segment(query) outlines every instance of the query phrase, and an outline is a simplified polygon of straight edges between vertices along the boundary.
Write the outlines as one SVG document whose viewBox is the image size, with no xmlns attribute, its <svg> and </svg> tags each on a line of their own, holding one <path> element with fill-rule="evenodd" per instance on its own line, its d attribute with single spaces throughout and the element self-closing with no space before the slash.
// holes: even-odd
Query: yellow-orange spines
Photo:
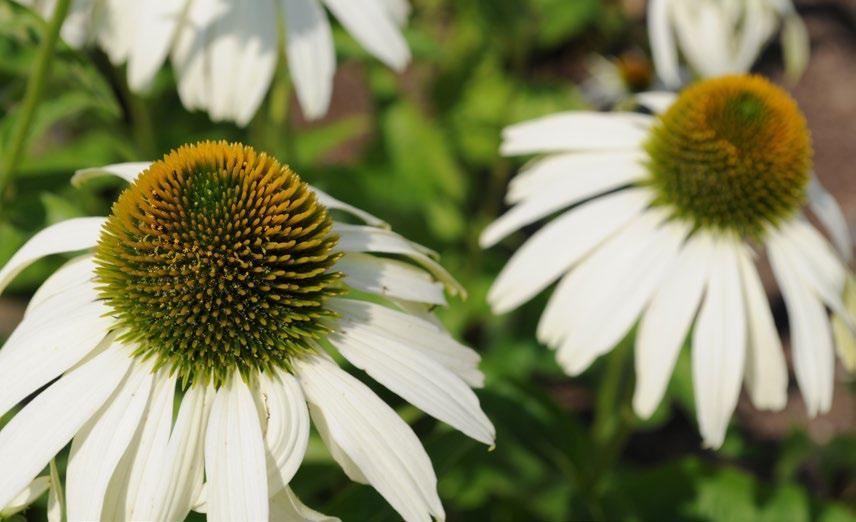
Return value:
<svg viewBox="0 0 856 522">
<path fill-rule="evenodd" d="M 324 332 L 323 319 L 333 314 L 324 308 L 325 299 L 338 293 L 340 274 L 330 271 L 338 257 L 333 251 L 338 238 L 331 234 L 332 221 L 311 190 L 293 171 L 269 156 L 244 145 L 221 142 L 206 142 L 181 147 L 153 164 L 119 197 L 105 226 L 96 251 L 97 280 L 101 297 L 110 305 L 126 340 L 136 344 L 139 357 L 154 357 L 157 365 L 174 370 L 186 381 L 222 383 L 236 369 L 245 374 L 277 368 L 290 369 L 291 358 L 307 351 L 312 340 Z"/>
<path fill-rule="evenodd" d="M 699 226 L 730 230 L 746 236 L 759 236 L 766 227 L 790 216 L 802 206 L 812 166 L 812 149 L 810 135 L 804 118 L 796 104 L 786 92 L 759 76 L 728 76 L 704 81 L 687 88 L 659 119 L 646 146 L 649 156 L 648 167 L 658 196 L 658 203 L 672 207 L 678 215 L 693 221 Z"/>
</svg>

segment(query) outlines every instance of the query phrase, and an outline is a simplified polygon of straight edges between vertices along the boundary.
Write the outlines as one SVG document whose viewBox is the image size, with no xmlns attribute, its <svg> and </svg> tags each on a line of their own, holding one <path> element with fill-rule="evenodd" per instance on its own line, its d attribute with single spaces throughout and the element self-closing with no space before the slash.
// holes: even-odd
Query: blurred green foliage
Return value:
<svg viewBox="0 0 856 522">
<path fill-rule="evenodd" d="M 64 46 L 58 52 L 25 159 L 0 207 L 0 265 L 40 227 L 74 216 L 105 214 L 122 185 L 107 178 L 74 189 L 67 182 L 76 168 L 156 157 L 183 143 L 203 139 L 240 140 L 288 161 L 308 181 L 387 220 L 400 232 L 437 250 L 470 292 L 469 299 L 439 313 L 451 330 L 483 353 L 487 385 L 480 395 L 485 410 L 497 425 L 497 448 L 491 451 L 425 416 L 365 378 L 383 398 L 398 406 L 425 443 L 440 477 L 440 491 L 450 520 L 567 520 L 571 519 L 856 521 L 856 435 L 840 435 L 821 447 L 796 428 L 770 441 L 736 422 L 721 452 L 702 451 L 696 432 L 687 349 L 678 365 L 666 400 L 650 422 L 636 421 L 622 402 L 599 404 L 600 376 L 614 361 L 600 361 L 578 380 L 563 376 L 549 351 L 534 341 L 535 324 L 546 300 L 543 295 L 510 316 L 493 317 L 484 301 L 490 282 L 526 233 L 517 234 L 489 252 L 478 249 L 477 233 L 503 210 L 502 195 L 518 163 L 497 155 L 502 127 L 524 119 L 586 106 L 575 83 L 581 79 L 580 64 L 590 52 L 607 53 L 627 45 L 645 46 L 640 21 L 627 18 L 619 1 L 581 0 L 417 0 L 407 36 L 415 57 L 411 68 L 400 78 L 374 61 L 342 30 L 335 34 L 341 74 L 350 88 L 337 93 L 330 117 L 318 123 L 304 123 L 291 94 L 286 66 L 281 66 L 265 103 L 247 129 L 211 123 L 204 114 L 185 112 L 177 98 L 170 70 L 162 70 L 150 95 L 130 96 L 121 69 L 113 68 L 99 50 L 76 52 Z M 348 520 L 396 520 L 396 515 L 372 489 L 349 482 L 314 436 L 306 460 L 292 485 L 308 505 Z M 44 22 L 8 0 L 0 0 L 0 151 L 4 150 Z M 13 285 L 11 293 L 26 297 L 62 260 L 48 259 L 27 270 Z M 632 387 L 632 373 L 625 372 L 615 396 L 620 400 Z M 42 519 L 44 503 L 29 510 L 27 518 Z M 616 364 L 627 364 L 619 350 Z M 604 425 L 606 441 L 597 432 Z"/>
</svg>

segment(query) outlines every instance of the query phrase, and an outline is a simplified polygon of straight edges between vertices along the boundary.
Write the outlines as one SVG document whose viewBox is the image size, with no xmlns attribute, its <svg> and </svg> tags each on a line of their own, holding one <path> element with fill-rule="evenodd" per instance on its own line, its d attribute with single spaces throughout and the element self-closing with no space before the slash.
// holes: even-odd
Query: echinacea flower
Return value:
<svg viewBox="0 0 856 522">
<path fill-rule="evenodd" d="M 506 199 L 513 207 L 484 231 L 480 243 L 488 248 L 510 233 L 569 207 L 531 238 L 510 258 L 487 296 L 495 312 L 504 313 L 524 303 L 561 277 L 536 328 L 538 339 L 555 350 L 559 364 L 570 376 L 580 374 L 599 356 L 610 351 L 639 321 L 635 341 L 636 384 L 633 405 L 639 416 L 648 418 L 662 399 L 679 352 L 691 329 L 693 391 L 701 434 L 707 447 L 720 447 L 744 379 L 751 398 L 758 408 L 779 409 L 786 403 L 788 373 L 783 351 L 755 263 L 754 246 L 765 247 L 788 310 L 795 374 L 810 416 L 829 411 L 833 393 L 834 347 L 827 307 L 853 332 L 853 319 L 842 300 L 848 270 L 844 263 L 853 248 L 845 220 L 834 201 L 812 177 L 812 147 L 806 123 L 795 102 L 781 89 L 756 76 L 732 76 L 702 81 L 677 96 L 666 93 L 641 98 L 644 102 L 663 109 L 662 114 L 567 112 L 512 126 L 504 131 L 502 151 L 505 155 L 547 154 L 531 162 L 511 183 Z M 806 202 L 830 232 L 840 253 L 808 222 L 802 210 Z"/>
<path fill-rule="evenodd" d="M 371 54 L 396 71 L 402 70 L 410 60 L 409 48 L 400 30 L 411 10 L 406 0 L 74 0 L 61 32 L 65 41 L 78 48 L 95 41 L 115 64 L 127 63 L 128 83 L 132 90 L 140 92 L 148 89 L 155 75 L 170 55 L 182 102 L 187 109 L 207 111 L 214 121 L 229 120 L 245 126 L 256 112 L 270 86 L 280 54 L 280 27 L 285 28 L 283 36 L 290 74 L 303 112 L 311 120 L 325 115 L 331 98 L 336 59 L 331 26 L 324 8 L 328 8 L 350 34 Z M 53 11 L 56 0 L 19 0 L 48 18 Z"/>
<path fill-rule="evenodd" d="M 806 67 L 809 53 L 809 41 L 806 29 L 790 0 L 650 0 L 648 7 L 648 23 L 650 43 L 656 69 L 662 81 L 670 88 L 678 88 L 682 83 L 679 61 L 679 51 L 693 72 L 703 78 L 748 72 L 770 39 L 780 30 L 786 72 L 794 80 L 798 79 Z"/>
<path fill-rule="evenodd" d="M 493 444 L 494 431 L 471 388 L 483 385 L 476 352 L 455 341 L 428 310 L 445 303 L 444 287 L 455 293 L 464 292 L 426 249 L 389 230 L 380 220 L 307 185 L 285 165 L 244 145 L 208 142 L 180 147 L 153 164 L 125 164 L 79 172 L 76 182 L 102 173 L 120 176 L 132 183 L 115 202 L 110 216 L 73 219 L 48 227 L 26 243 L 0 272 L 0 289 L 35 259 L 60 252 L 87 251 L 55 272 L 34 294 L 23 320 L 0 351 L 0 415 L 48 383 L 0 432 L 0 506 L 17 494 L 71 440 L 66 482 L 68 520 L 183 520 L 193 506 L 203 505 L 212 520 L 266 520 L 273 512 L 310 513 L 287 488 L 306 451 L 311 419 L 335 459 L 353 480 L 373 485 L 407 521 L 444 517 L 431 461 L 411 428 L 363 383 L 339 367 L 329 353 L 335 352 L 407 401 L 485 444 Z M 328 210 L 361 220 L 365 225 L 333 221 Z"/>
</svg>

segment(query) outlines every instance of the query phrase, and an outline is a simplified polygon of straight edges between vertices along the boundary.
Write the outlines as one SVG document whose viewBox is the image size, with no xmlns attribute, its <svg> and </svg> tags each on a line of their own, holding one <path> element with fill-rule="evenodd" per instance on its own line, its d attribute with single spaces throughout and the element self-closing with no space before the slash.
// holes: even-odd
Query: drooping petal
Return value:
<svg viewBox="0 0 856 522">
<path fill-rule="evenodd" d="M 347 30 L 366 50 L 395 71 L 402 71 L 410 61 L 411 56 L 409 48 L 392 15 L 383 4 L 382 0 L 364 0 L 358 4 L 350 0 L 324 0 L 325 4 Z"/>
<path fill-rule="evenodd" d="M 151 364 L 139 364 L 131 369 L 124 381 L 111 397 L 75 436 L 71 448 L 66 478 L 67 507 L 69 520 L 100 520 L 106 491 L 115 468 L 135 433 L 149 397 L 153 379 Z"/>
<path fill-rule="evenodd" d="M 655 114 L 661 114 L 667 111 L 670 106 L 674 103 L 677 98 L 677 94 L 666 91 L 651 91 L 638 94 L 635 97 L 637 103 L 653 112 Z"/>
<path fill-rule="evenodd" d="M 352 334 L 359 335 L 370 342 L 376 343 L 393 340 L 416 349 L 453 372 L 472 387 L 479 387 L 483 384 L 484 376 L 478 369 L 480 357 L 475 351 L 459 343 L 446 331 L 432 322 L 408 313 L 403 313 L 371 302 L 336 298 L 328 300 L 328 306 L 340 315 L 339 324 L 347 326 Z"/>
<path fill-rule="evenodd" d="M 286 27 L 286 48 L 289 70 L 301 108 L 308 119 L 316 119 L 322 117 L 327 112 L 331 98 L 336 64 L 336 60 L 332 34 L 327 16 L 317 0 L 282 0 L 282 4 Z"/>
<path fill-rule="evenodd" d="M 746 384 L 754 405 L 760 409 L 778 410 L 784 408 L 787 402 L 788 372 L 783 350 L 761 280 L 748 252 L 741 249 L 738 254 L 747 315 L 748 339 L 745 374 Z"/>
<path fill-rule="evenodd" d="M 140 495 L 141 491 L 149 490 L 152 483 L 164 479 L 160 474 L 172 423 L 176 380 L 174 376 L 169 376 L 165 370 L 161 370 L 156 374 L 146 409 L 139 426 L 125 453 L 116 468 L 109 484 L 104 505 L 102 509 L 102 517 L 106 520 L 139 520 L 138 513 L 151 511 L 151 507 L 141 505 L 151 499 Z"/>
<path fill-rule="evenodd" d="M 339 522 L 338 518 L 325 515 L 314 510 L 306 506 L 294 493 L 289 487 L 285 487 L 278 493 L 271 498 L 270 505 L 270 519 L 274 521 L 293 522 Z"/>
<path fill-rule="evenodd" d="M 75 292 L 83 286 L 92 286 L 95 267 L 93 254 L 85 254 L 70 260 L 50 275 L 35 292 L 28 303 L 25 313 L 26 317 L 41 309 L 41 305 L 46 301 L 66 292 Z"/>
<path fill-rule="evenodd" d="M 826 228 L 830 235 L 836 248 L 846 263 L 852 258 L 853 240 L 845 217 L 839 205 L 832 196 L 820 183 L 817 178 L 813 176 L 808 187 L 808 201 L 810 209 Z"/>
<path fill-rule="evenodd" d="M 627 185 L 645 176 L 644 169 L 632 159 L 617 158 L 613 160 L 606 160 L 597 168 L 582 172 L 565 172 L 564 176 L 516 205 L 486 228 L 480 236 L 480 245 L 484 248 L 490 247 L 511 233 L 552 213 L 598 195 Z M 637 194 L 635 198 L 644 199 L 649 192 L 645 189 L 631 189 L 627 191 Z"/>
<path fill-rule="evenodd" d="M 287 487 L 303 460 L 308 442 L 310 427 L 309 412 L 299 383 L 295 377 L 285 372 L 278 372 L 272 376 L 262 374 L 259 378 L 259 396 L 261 400 L 261 412 L 263 416 L 263 428 L 267 459 L 267 470 L 269 482 L 269 491 L 271 495 Z"/>
<path fill-rule="evenodd" d="M 680 351 L 700 304 L 714 247 L 711 237 L 705 233 L 698 233 L 690 238 L 679 254 L 673 269 L 656 292 L 641 319 L 635 342 L 635 370 L 636 380 L 633 404 L 635 412 L 642 418 L 649 418 L 655 411 L 665 392 Z"/>
<path fill-rule="evenodd" d="M 79 362 L 102 342 L 111 343 L 106 338 L 113 322 L 111 318 L 103 316 L 110 310 L 99 300 L 90 282 L 47 299 L 29 312 L 20 325 L 14 331 L 0 352 L 0 416 L 16 404 Z"/>
<path fill-rule="evenodd" d="M 771 265 L 785 301 L 790 325 L 790 338 L 796 377 L 810 416 L 826 412 L 831 408 L 834 384 L 834 356 L 830 323 L 822 302 L 806 285 L 786 252 L 781 249 L 779 243 L 768 242 L 767 247 Z"/>
<path fill-rule="evenodd" d="M 745 356 L 747 331 L 738 257 L 738 250 L 743 247 L 736 240 L 720 238 L 710 261 L 710 270 L 706 286 L 706 292 L 693 333 L 692 346 L 692 374 L 697 417 L 704 445 L 716 449 L 722 445 L 730 418 L 736 406 L 742 380 Z"/>
<path fill-rule="evenodd" d="M 446 305 L 444 286 L 435 280 L 426 272 L 410 264 L 396 260 L 357 253 L 349 253 L 342 257 L 336 264 L 336 270 L 345 274 L 345 282 L 350 286 L 361 291 L 397 299 L 437 305 Z"/>
<path fill-rule="evenodd" d="M 769 243 L 788 257 L 790 266 L 796 270 L 804 285 L 810 289 L 828 306 L 837 314 L 850 323 L 852 329 L 856 330 L 856 318 L 850 317 L 842 300 L 842 296 L 846 280 L 846 268 L 827 241 L 808 223 L 799 218 L 781 226 L 779 231 L 771 233 Z"/>
<path fill-rule="evenodd" d="M 544 192 L 573 190 L 578 187 L 586 187 L 602 183 L 620 186 L 623 179 L 638 180 L 648 175 L 643 165 L 646 156 L 640 151 L 616 151 L 574 152 L 550 154 L 529 162 L 523 168 L 510 182 L 506 196 L 506 202 L 512 204 L 536 197 Z M 618 178 L 613 182 L 609 181 Z"/>
<path fill-rule="evenodd" d="M 131 359 L 125 348 L 114 344 L 86 363 L 66 375 L 40 394 L 14 417 L 0 432 L 0 469 L 4 470 L 0 475 L 0 506 L 5 505 L 27 485 L 71 439 L 74 435 L 110 396 L 125 376 L 131 363 Z"/>
<path fill-rule="evenodd" d="M 390 337 L 375 336 L 370 338 L 360 336 L 360 327 L 350 329 L 347 319 L 339 322 L 335 331 L 327 338 L 346 359 L 392 391 L 422 410 L 484 444 L 494 445 L 495 429 L 482 410 L 478 399 L 470 387 L 452 372 L 416 348 Z"/>
<path fill-rule="evenodd" d="M 52 459 L 49 466 L 50 489 L 48 498 L 47 509 L 47 518 L 48 522 L 63 522 L 65 515 L 65 497 L 63 489 L 55 459 Z"/>
<path fill-rule="evenodd" d="M 160 479 L 153 481 L 145 481 L 139 489 L 137 506 L 135 513 L 139 520 L 183 521 L 187 517 L 194 501 L 202 489 L 204 466 L 204 442 L 209 413 L 214 394 L 213 388 L 197 385 L 190 388 L 182 399 L 175 423 L 166 448 L 163 454 L 161 470 L 150 475 Z"/>
<path fill-rule="evenodd" d="M 687 226 L 679 222 L 661 224 L 662 215 L 649 211 L 617 234 L 588 257 L 561 282 L 542 318 L 543 327 L 539 331 L 539 338 L 548 345 L 558 346 L 557 361 L 569 375 L 578 375 L 597 357 L 608 351 L 626 335 L 675 260 L 680 246 L 688 231 Z"/>
<path fill-rule="evenodd" d="M 32 263 L 41 258 L 54 254 L 84 250 L 95 246 L 100 236 L 101 228 L 106 220 L 102 217 L 88 217 L 71 219 L 46 227 L 35 235 L 19 249 L 0 271 L 0 292 L 24 269 Z"/>
<path fill-rule="evenodd" d="M 341 236 L 336 248 L 343 252 L 356 252 L 394 254 L 406 256 L 423 267 L 440 281 L 444 283 L 451 294 L 466 296 L 466 291 L 445 268 L 432 258 L 429 250 L 414 243 L 391 231 L 368 226 L 353 225 L 338 223 L 334 223 L 333 232 Z"/>
<path fill-rule="evenodd" d="M 116 176 L 132 184 L 141 173 L 150 167 L 151 162 L 128 162 L 98 167 L 88 168 L 77 170 L 71 180 L 72 185 L 78 186 L 92 179 L 105 176 Z"/>
<path fill-rule="evenodd" d="M 49 476 L 43 476 L 35 479 L 29 484 L 10 501 L 4 506 L 0 506 L 0 515 L 3 519 L 10 518 L 17 513 L 24 510 L 28 507 L 46 492 L 50 486 L 51 481 Z"/>
<path fill-rule="evenodd" d="M 333 210 L 340 211 L 358 218 L 367 224 L 376 227 L 389 228 L 388 224 L 379 218 L 369 213 L 335 198 L 323 191 L 313 186 L 311 188 L 319 202 L 329 210 Z"/>
<path fill-rule="evenodd" d="M 400 417 L 364 385 L 329 361 L 316 356 L 302 358 L 295 363 L 297 374 L 309 402 L 323 414 L 329 436 L 360 470 L 367 480 L 392 506 L 407 521 L 428 521 L 432 515 L 440 520 L 445 517 L 437 491 L 437 481 L 429 458 L 415 434 Z"/>
<path fill-rule="evenodd" d="M 140 1 L 135 15 L 136 19 L 136 29 L 130 42 L 127 69 L 129 87 L 136 92 L 142 92 L 149 89 L 157 72 L 163 65 L 167 57 L 183 12 L 187 3 L 179 0 L 163 0 L 161 1 Z"/>
<path fill-rule="evenodd" d="M 856 372 L 856 334 L 850 328 L 845 320 L 838 316 L 834 316 L 832 324 L 836 350 L 841 361 L 844 367 L 848 372 L 852 373 Z M 844 296 L 844 303 L 852 317 L 856 317 L 856 280 L 852 274 L 848 274 L 848 279 L 845 285 Z"/>
<path fill-rule="evenodd" d="M 602 113 L 577 111 L 554 114 L 507 127 L 503 131 L 502 138 L 501 153 L 506 156 L 563 151 L 605 150 L 638 149 L 648 137 L 648 129 L 654 119 L 646 115 L 626 113 Z"/>
<path fill-rule="evenodd" d="M 503 313 L 511 310 L 530 299 L 554 281 L 563 273 L 640 213 L 649 202 L 647 194 L 637 191 L 623 191 L 597 199 L 571 210 L 552 221 L 534 235 L 514 254 L 500 273 L 489 292 L 487 298 L 495 314 Z"/>
<path fill-rule="evenodd" d="M 651 0 L 648 5 L 647 21 L 649 36 L 654 63 L 657 74 L 667 87 L 674 89 L 681 85 L 681 81 L 676 47 L 670 21 L 670 0 Z"/>
<path fill-rule="evenodd" d="M 209 490 L 207 511 L 209 520 L 213 522 L 234 522 L 267 520 L 269 512 L 268 485 L 265 456 L 265 447 L 258 414 L 251 390 L 237 373 L 218 391 L 214 399 L 205 438 L 205 469 Z"/>
</svg>

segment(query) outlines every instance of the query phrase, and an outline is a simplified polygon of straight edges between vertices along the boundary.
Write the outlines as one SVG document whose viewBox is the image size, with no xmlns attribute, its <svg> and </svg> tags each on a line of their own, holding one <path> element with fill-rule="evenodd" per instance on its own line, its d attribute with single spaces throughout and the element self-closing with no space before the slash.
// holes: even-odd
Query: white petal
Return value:
<svg viewBox="0 0 856 522">
<path fill-rule="evenodd" d="M 384 339 L 393 339 L 419 350 L 424 354 L 447 368 L 473 387 L 480 387 L 483 383 L 484 377 L 478 369 L 480 357 L 476 352 L 453 339 L 447 331 L 435 324 L 422 318 L 394 310 L 387 307 L 369 302 L 335 298 L 328 301 L 328 306 L 340 314 L 341 320 L 346 321 L 351 331 L 373 342 L 380 342 Z"/>
<path fill-rule="evenodd" d="M 643 166 L 645 155 L 640 151 L 630 151 L 609 151 L 556 153 L 541 157 L 526 164 L 523 168 L 510 182 L 506 196 L 506 203 L 513 204 L 554 190 L 565 191 L 571 189 L 606 183 L 612 185 L 620 186 L 622 179 L 636 180 L 648 175 Z"/>
<path fill-rule="evenodd" d="M 651 116 L 629 113 L 604 113 L 576 111 L 555 114 L 510 126 L 503 130 L 501 152 L 505 156 L 562 151 L 587 150 L 638 150 L 648 137 L 648 128 L 654 120 Z"/>
<path fill-rule="evenodd" d="M 389 228 L 388 224 L 379 218 L 367 212 L 339 200 L 313 186 L 311 188 L 320 204 L 331 210 L 341 211 L 347 214 L 353 215 L 369 225 L 384 228 Z"/>
<path fill-rule="evenodd" d="M 636 321 L 643 308 L 676 259 L 679 248 L 688 231 L 687 225 L 676 223 L 660 224 L 662 216 L 650 211 L 620 232 L 588 257 L 563 280 L 553 297 L 541 321 L 560 319 L 560 324 L 553 322 L 554 335 L 544 335 L 540 337 L 547 345 L 558 346 L 557 360 L 568 374 L 577 375 L 590 365 L 596 357 L 608 351 L 624 337 Z"/>
<path fill-rule="evenodd" d="M 149 397 L 153 379 L 151 364 L 137 364 L 132 369 L 118 389 L 93 417 L 85 424 L 73 439 L 66 478 L 67 507 L 69 520 L 100 520 L 106 491 L 115 468 L 135 433 Z"/>
<path fill-rule="evenodd" d="M 641 165 L 633 162 L 615 161 L 605 163 L 601 168 L 583 173 L 566 172 L 566 176 L 516 205 L 486 228 L 480 236 L 480 246 L 487 249 L 511 233 L 552 213 L 580 202 L 592 197 L 627 185 L 642 178 L 646 174 Z M 636 199 L 645 199 L 650 192 L 645 189 L 630 189 Z"/>
<path fill-rule="evenodd" d="M 138 498 L 151 500 L 138 502 L 139 509 L 135 512 L 140 520 L 184 521 L 191 509 L 192 504 L 202 489 L 204 466 L 204 437 L 213 396 L 213 388 L 197 385 L 190 388 L 182 399 L 175 424 L 162 460 L 163 466 L 162 471 L 152 476 L 159 476 L 161 480 L 148 482 L 145 486 L 154 488 L 150 490 L 140 489 Z"/>
<path fill-rule="evenodd" d="M 346 359 L 392 391 L 420 409 L 455 428 L 474 439 L 492 446 L 495 438 L 495 429 L 481 409 L 478 399 L 469 386 L 449 370 L 417 349 L 392 337 L 372 336 L 360 336 L 361 324 L 351 328 L 351 322 L 340 318 L 333 334 L 329 335 L 328 339 Z"/>
<path fill-rule="evenodd" d="M 785 16 L 781 34 L 781 44 L 783 51 L 785 66 L 788 77 L 793 81 L 797 81 L 806 69 L 810 54 L 810 41 L 808 31 L 798 14 L 794 13 Z"/>
<path fill-rule="evenodd" d="M 769 243 L 774 244 L 789 258 L 790 265 L 796 270 L 804 284 L 821 298 L 835 313 L 849 321 L 852 328 L 856 331 L 855 318 L 850 318 L 842 299 L 846 278 L 846 269 L 828 242 L 807 222 L 801 219 L 796 219 L 782 225 L 780 231 L 771 233 Z"/>
<path fill-rule="evenodd" d="M 269 511 L 268 490 L 264 442 L 257 410 L 250 390 L 237 372 L 229 382 L 218 390 L 212 408 L 205 439 L 205 467 L 209 490 L 207 511 L 209 520 L 213 522 L 234 522 L 267 520 Z"/>
<path fill-rule="evenodd" d="M 39 259 L 49 255 L 87 249 L 95 246 L 100 236 L 102 226 L 106 220 L 102 217 L 88 217 L 86 218 L 75 218 L 46 227 L 34 236 L 21 247 L 0 271 L 0 292 L 24 269 L 32 263 Z"/>
<path fill-rule="evenodd" d="M 0 506 L 5 505 L 28 484 L 69 441 L 87 420 L 97 411 L 119 384 L 130 366 L 131 360 L 126 350 L 119 346 L 114 345 L 62 378 L 40 394 L 13 418 L 0 432 L 0 468 L 3 472 L 0 476 Z"/>
<path fill-rule="evenodd" d="M 327 17 L 317 0 L 282 0 L 282 4 L 286 27 L 286 48 L 289 69 L 301 107 L 307 119 L 315 119 L 323 116 L 327 112 L 331 98 L 336 62 L 332 33 Z"/>
<path fill-rule="evenodd" d="M 810 416 L 827 412 L 831 406 L 834 383 L 834 357 L 830 322 L 823 304 L 811 291 L 803 281 L 787 253 L 781 249 L 780 243 L 770 241 L 767 246 L 770 262 L 783 295 L 788 313 L 790 328 L 790 336 L 795 374 Z"/>
<path fill-rule="evenodd" d="M 348 478 L 360 484 L 369 484 L 368 480 L 362 472 L 357 464 L 350 458 L 346 452 L 331 435 L 326 420 L 322 411 L 316 406 L 309 404 L 311 418 L 313 423 L 329 453 L 336 463 L 338 463 Z"/>
<path fill-rule="evenodd" d="M 228 16 L 229 4 L 222 0 L 194 0 L 189 6 L 184 23 L 182 23 L 178 31 L 176 41 L 171 54 L 172 63 L 175 69 L 179 95 L 184 106 L 190 110 L 204 108 L 208 108 L 211 98 L 210 58 L 208 50 L 213 33 L 213 25 L 218 17 Z"/>
<path fill-rule="evenodd" d="M 500 314 L 513 309 L 536 295 L 554 281 L 565 271 L 634 218 L 646 207 L 650 199 L 646 193 L 631 190 L 605 196 L 566 212 L 532 236 L 511 258 L 499 275 L 489 291 L 487 298 L 495 313 Z"/>
<path fill-rule="evenodd" d="M 286 487 L 270 499 L 270 520 L 277 522 L 338 522 L 338 518 L 325 515 L 318 512 L 306 506 L 302 502 L 293 492 L 290 488 Z"/>
<path fill-rule="evenodd" d="M 440 281 L 444 283 L 452 294 L 466 296 L 466 291 L 443 267 L 428 254 L 428 250 L 414 243 L 391 231 L 368 226 L 352 225 L 334 222 L 333 233 L 339 234 L 340 238 L 336 249 L 345 252 L 356 252 L 394 254 L 405 256 L 413 260 L 424 268 Z"/>
<path fill-rule="evenodd" d="M 738 250 L 743 246 L 729 239 L 720 239 L 712 256 L 705 297 L 693 332 L 692 347 L 692 371 L 696 410 L 700 430 L 705 446 L 716 449 L 722 445 L 728 424 L 738 399 L 743 373 L 747 332 L 738 258 Z"/>
<path fill-rule="evenodd" d="M 140 1 L 136 14 L 136 27 L 130 45 L 127 69 L 128 75 L 128 83 L 131 89 L 137 92 L 148 90 L 156 74 L 163 64 L 168 54 L 170 46 L 174 40 L 175 32 L 186 4 L 183 0 L 162 0 L 158 1 Z"/>
<path fill-rule="evenodd" d="M 411 7 L 408 0 L 380 0 L 380 2 L 390 15 L 397 25 L 402 26 L 406 24 L 407 20 L 411 13 Z"/>
<path fill-rule="evenodd" d="M 856 332 L 852 331 L 845 320 L 838 316 L 834 316 L 832 324 L 836 350 L 846 371 L 852 373 L 856 373 Z M 856 317 L 856 280 L 852 274 L 848 274 L 848 280 L 845 286 L 844 295 L 844 302 L 847 307 L 851 317 Z"/>
<path fill-rule="evenodd" d="M 787 404 L 788 372 L 782 346 L 775 325 L 772 313 L 760 278 L 749 253 L 742 249 L 738 253 L 741 271 L 743 291 L 746 305 L 748 334 L 748 349 L 746 359 L 745 380 L 754 405 L 760 409 L 780 410 Z"/>
<path fill-rule="evenodd" d="M 346 275 L 345 281 L 347 285 L 364 292 L 405 300 L 438 305 L 446 305 L 443 285 L 437 282 L 426 272 L 410 264 L 396 260 L 357 253 L 350 253 L 343 256 L 336 264 L 336 270 Z"/>
<path fill-rule="evenodd" d="M 655 411 L 665 392 L 680 351 L 699 306 L 707 277 L 713 246 L 712 240 L 708 234 L 699 232 L 688 240 L 678 256 L 674 268 L 664 280 L 641 319 L 635 342 L 635 367 L 636 381 L 633 402 L 634 409 L 641 418 L 649 418 Z"/>
<path fill-rule="evenodd" d="M 678 88 L 681 84 L 678 61 L 677 50 L 669 18 L 670 0 L 650 0 L 648 7 L 647 20 L 650 43 L 657 74 L 666 86 L 672 89 Z"/>
<path fill-rule="evenodd" d="M 651 91 L 638 94 L 635 97 L 637 103 L 656 114 L 661 114 L 665 112 L 670 108 L 677 98 L 677 94 L 666 91 Z"/>
<path fill-rule="evenodd" d="M 302 462 L 307 447 L 310 427 L 309 412 L 299 383 L 296 378 L 286 372 L 277 372 L 275 376 L 259 375 L 259 396 L 261 400 L 264 437 L 267 457 L 267 469 L 269 481 L 269 493 L 273 494 L 287 487 Z"/>
<path fill-rule="evenodd" d="M 103 520 L 138 520 L 137 512 L 147 512 L 152 508 L 139 505 L 150 498 L 140 496 L 141 490 L 149 490 L 151 483 L 164 479 L 160 474 L 172 422 L 173 405 L 176 381 L 174 376 L 170 377 L 165 370 L 159 370 L 155 376 L 154 384 L 141 422 L 127 450 L 116 468 L 108 488 L 102 514 Z"/>
<path fill-rule="evenodd" d="M 325 4 L 348 31 L 366 50 L 395 71 L 402 71 L 407 65 L 411 57 L 407 43 L 391 14 L 383 4 L 381 0 L 364 0 L 358 4 L 350 0 L 324 0 Z"/>
<path fill-rule="evenodd" d="M 136 25 L 139 7 L 144 2 L 135 2 L 129 3 L 122 0 L 102 0 L 92 9 L 95 13 L 93 16 L 96 35 L 99 45 L 107 54 L 113 64 L 117 66 L 127 59 L 138 25 Z"/>
<path fill-rule="evenodd" d="M 329 361 L 316 357 L 306 357 L 296 362 L 296 368 L 307 399 L 323 413 L 330 436 L 360 469 L 369 482 L 406 521 L 428 521 L 432 515 L 440 519 L 445 518 L 438 494 L 436 478 L 429 458 L 415 434 L 400 417 L 364 385 Z"/>
<path fill-rule="evenodd" d="M 95 268 L 94 258 L 93 254 L 85 254 L 70 260 L 48 277 L 30 299 L 25 312 L 25 318 L 40 309 L 42 304 L 47 301 L 67 292 L 79 292 L 81 286 L 92 286 Z"/>
<path fill-rule="evenodd" d="M 278 52 L 277 17 L 276 7 L 272 1 L 232 0 L 229 4 L 229 10 L 222 16 L 217 17 L 210 29 L 210 42 L 207 47 L 211 94 L 207 108 L 213 121 L 232 120 L 244 127 L 255 114 L 269 87 L 275 70 Z"/>
<path fill-rule="evenodd" d="M 0 352 L 0 416 L 17 403 L 79 362 L 105 339 L 114 320 L 103 316 L 108 310 L 102 301 L 97 301 L 96 292 L 91 284 L 85 284 L 47 299 L 28 314 L 12 334 Z"/>
<path fill-rule="evenodd" d="M 95 167 L 77 170 L 71 180 L 72 185 L 78 186 L 92 179 L 105 176 L 116 176 L 132 184 L 141 173 L 150 167 L 151 162 L 129 162 L 127 163 L 114 164 L 101 167 Z"/>
<path fill-rule="evenodd" d="M 51 480 L 49 476 L 43 476 L 35 479 L 29 484 L 10 501 L 4 506 L 0 506 L 0 517 L 7 518 L 26 509 L 31 504 L 44 494 L 50 486 Z"/>
<path fill-rule="evenodd" d="M 839 205 L 832 196 L 820 183 L 816 177 L 812 177 L 811 181 L 808 187 L 808 199 L 810 208 L 831 235 L 833 242 L 843 259 L 847 262 L 851 259 L 853 247 L 853 240 L 845 217 Z"/>
</svg>

